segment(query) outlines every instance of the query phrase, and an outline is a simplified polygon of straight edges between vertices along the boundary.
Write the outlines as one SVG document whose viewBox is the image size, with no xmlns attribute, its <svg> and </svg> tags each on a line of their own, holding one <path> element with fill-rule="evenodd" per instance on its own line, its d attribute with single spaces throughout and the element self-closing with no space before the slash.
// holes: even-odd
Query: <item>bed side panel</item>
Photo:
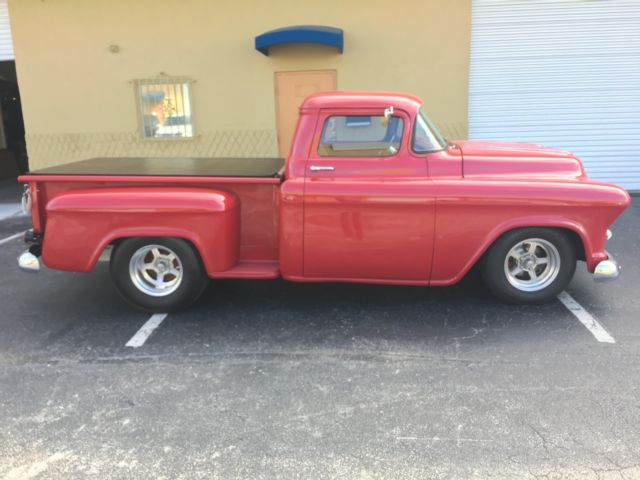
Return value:
<svg viewBox="0 0 640 480">
<path fill-rule="evenodd" d="M 71 190 L 57 195 L 46 204 L 47 221 L 43 246 L 43 262 L 49 267 L 62 270 L 85 272 L 92 269 L 105 247 L 114 241 L 122 238 L 159 236 L 183 238 L 191 242 L 198 251 L 209 274 L 229 269 L 237 263 L 239 256 L 240 234 L 240 205 L 236 195 L 230 192 L 207 189 L 178 187 L 148 187 L 143 189 L 132 187 L 112 187 L 108 188 Z"/>
<path fill-rule="evenodd" d="M 240 261 L 278 261 L 278 194 L 280 186 L 280 178 L 223 178 L 201 177 L 116 176 L 60 175 L 25 175 L 18 180 L 37 186 L 38 191 L 40 219 L 38 233 L 46 231 L 48 215 L 45 207 L 50 201 L 67 192 L 90 189 L 95 190 L 114 188 L 134 188 L 140 190 L 159 187 L 176 188 L 193 188 L 226 192 L 234 195 L 239 203 L 241 219 L 240 226 Z"/>
</svg>

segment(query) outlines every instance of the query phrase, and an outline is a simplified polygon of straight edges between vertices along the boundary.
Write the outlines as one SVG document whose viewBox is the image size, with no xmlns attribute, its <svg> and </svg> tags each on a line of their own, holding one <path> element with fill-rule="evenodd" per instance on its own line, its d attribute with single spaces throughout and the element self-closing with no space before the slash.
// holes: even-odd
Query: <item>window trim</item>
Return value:
<svg viewBox="0 0 640 480">
<path fill-rule="evenodd" d="M 443 147 L 438 149 L 423 151 L 416 151 L 414 148 L 414 141 L 418 124 L 418 118 L 423 110 L 418 109 L 415 114 L 413 120 L 413 126 L 410 139 L 408 147 L 411 152 L 416 155 L 423 155 L 435 153 L 445 151 L 449 148 L 449 144 L 445 137 L 440 134 L 445 143 Z M 427 126 L 430 126 L 430 122 L 427 122 Z"/>
</svg>

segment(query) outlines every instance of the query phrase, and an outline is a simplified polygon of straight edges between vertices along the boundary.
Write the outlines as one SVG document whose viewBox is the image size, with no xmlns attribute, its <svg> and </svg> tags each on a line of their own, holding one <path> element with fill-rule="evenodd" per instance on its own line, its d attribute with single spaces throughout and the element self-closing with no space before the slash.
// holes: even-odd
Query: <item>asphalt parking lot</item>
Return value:
<svg viewBox="0 0 640 480">
<path fill-rule="evenodd" d="M 19 272 L 14 259 L 24 249 L 19 238 L 0 243 L 0 423 L 0 480 L 17 479 L 245 478 L 256 479 L 399 479 L 533 478 L 640 479 L 640 263 L 637 259 L 640 235 L 640 199 L 635 197 L 632 206 L 614 226 L 614 236 L 608 246 L 625 268 L 619 282 L 596 285 L 581 263 L 567 293 L 599 323 L 611 341 L 601 341 L 560 301 L 538 306 L 505 306 L 489 296 L 475 276 L 452 288 L 420 288 L 333 284 L 325 285 L 290 284 L 282 281 L 215 281 L 195 308 L 167 316 L 137 348 L 126 346 L 151 316 L 125 305 L 111 284 L 105 262 L 89 275 L 45 270 L 35 276 Z M 0 242 L 29 227 L 28 218 L 13 216 L 0 220 Z"/>
</svg>

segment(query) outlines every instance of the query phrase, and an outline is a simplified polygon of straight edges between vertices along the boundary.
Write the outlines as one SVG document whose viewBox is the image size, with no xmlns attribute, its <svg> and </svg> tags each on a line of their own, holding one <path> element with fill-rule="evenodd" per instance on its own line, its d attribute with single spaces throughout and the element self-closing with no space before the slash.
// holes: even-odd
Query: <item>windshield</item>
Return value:
<svg viewBox="0 0 640 480">
<path fill-rule="evenodd" d="M 417 153 L 424 153 L 437 151 L 445 149 L 447 146 L 447 141 L 440 133 L 435 126 L 433 126 L 426 115 L 420 110 L 416 118 L 415 128 L 413 133 L 412 146 L 413 151 Z"/>
</svg>

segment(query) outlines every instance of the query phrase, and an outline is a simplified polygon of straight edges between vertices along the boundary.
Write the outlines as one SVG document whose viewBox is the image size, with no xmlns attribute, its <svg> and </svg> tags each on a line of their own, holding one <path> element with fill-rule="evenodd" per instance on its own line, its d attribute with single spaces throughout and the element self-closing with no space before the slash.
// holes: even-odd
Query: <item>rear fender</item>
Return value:
<svg viewBox="0 0 640 480">
<path fill-rule="evenodd" d="M 118 239 L 134 237 L 169 237 L 182 238 L 191 242 L 198 252 L 208 274 L 222 272 L 234 266 L 238 260 L 240 237 L 240 202 L 234 194 L 227 191 L 198 188 L 164 187 L 116 187 L 66 191 L 50 200 L 46 206 L 47 222 L 43 243 L 42 260 L 48 267 L 61 270 L 83 272 L 91 271 L 104 249 Z"/>
</svg>

